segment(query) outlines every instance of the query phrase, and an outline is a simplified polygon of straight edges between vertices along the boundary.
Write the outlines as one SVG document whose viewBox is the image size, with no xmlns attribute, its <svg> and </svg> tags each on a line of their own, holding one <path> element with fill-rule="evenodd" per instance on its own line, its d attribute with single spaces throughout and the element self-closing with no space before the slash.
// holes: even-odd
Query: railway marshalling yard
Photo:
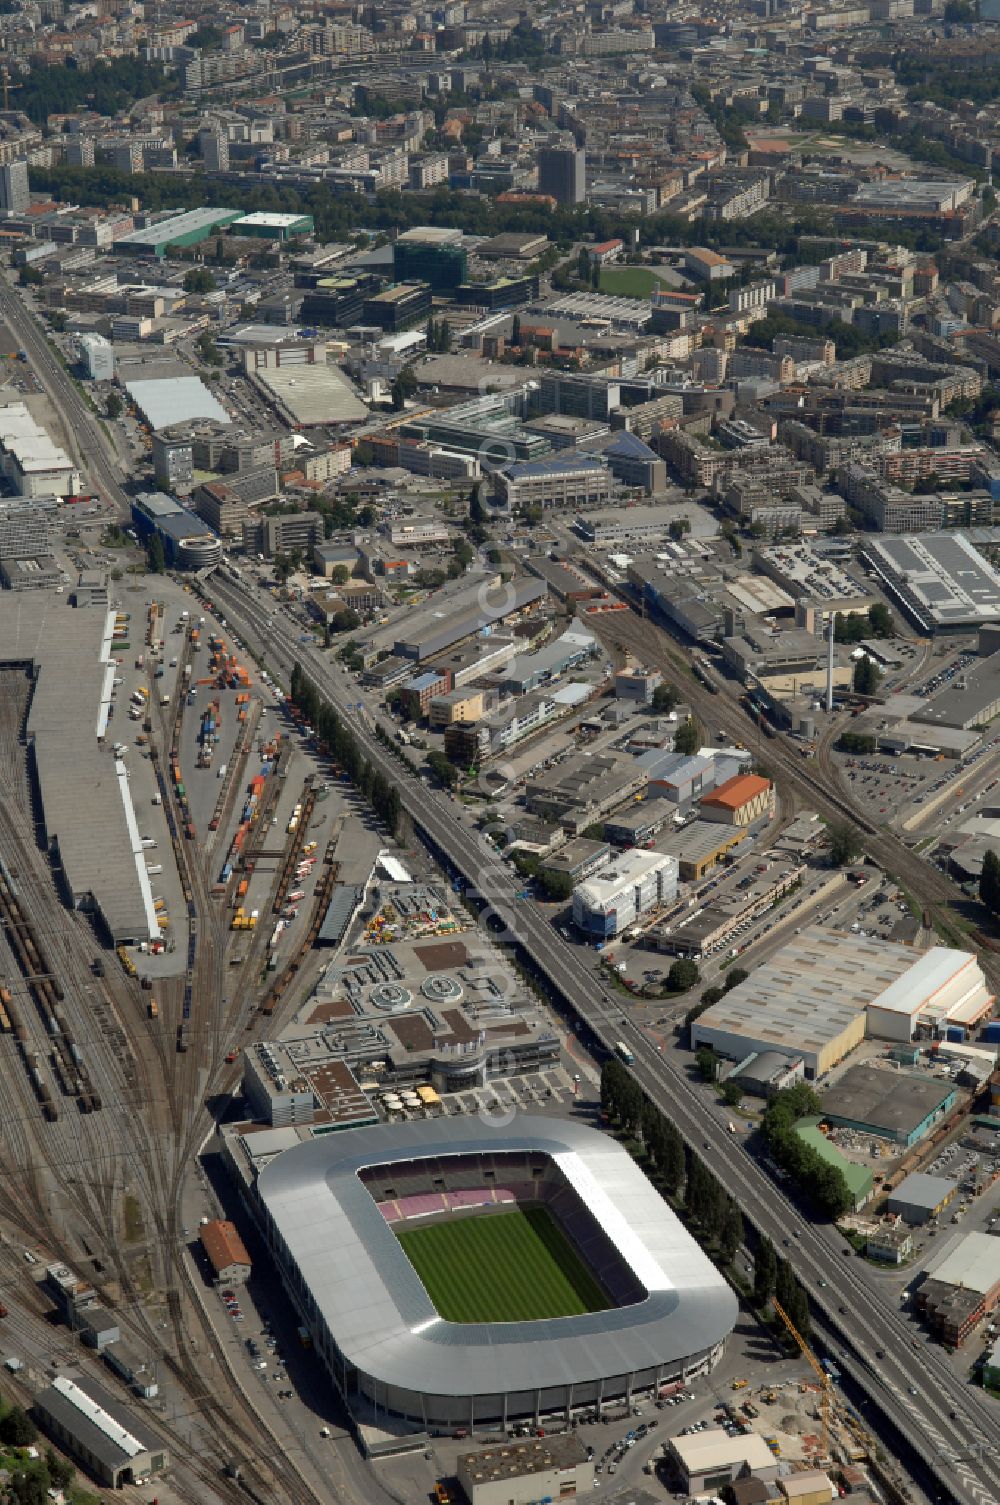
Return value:
<svg viewBox="0 0 1000 1505">
<path fill-rule="evenodd" d="M 173 1458 L 177 1498 L 211 1501 L 240 1495 L 224 1468 L 238 1461 L 243 1478 L 290 1502 L 315 1499 L 314 1465 L 276 1417 L 269 1437 L 259 1409 L 230 1377 L 223 1343 L 202 1303 L 203 1285 L 189 1249 L 199 1219 L 222 1211 L 196 1159 L 219 1107 L 238 1086 L 238 1052 L 264 1024 L 263 1008 L 297 959 L 325 902 L 340 831 L 363 818 L 279 730 L 275 698 L 194 598 L 168 581 L 122 589 L 118 611 L 54 601 L 2 602 L 0 688 L 0 982 L 3 988 L 0 1120 L 6 1174 L 0 1180 L 0 1284 L 9 1313 L 2 1326 L 3 1358 L 22 1365 L 7 1385 L 28 1402 L 55 1350 L 87 1367 L 79 1337 L 64 1327 L 53 1341 L 50 1298 L 40 1283 L 47 1265 L 62 1263 L 114 1313 L 124 1342 L 144 1357 L 158 1384 L 151 1415 Z M 58 749 L 50 735 L 50 717 L 65 716 Z M 326 1451 L 322 1466 L 335 1474 L 341 1464 Z M 85 840 L 67 822 L 76 811 Z"/>
</svg>

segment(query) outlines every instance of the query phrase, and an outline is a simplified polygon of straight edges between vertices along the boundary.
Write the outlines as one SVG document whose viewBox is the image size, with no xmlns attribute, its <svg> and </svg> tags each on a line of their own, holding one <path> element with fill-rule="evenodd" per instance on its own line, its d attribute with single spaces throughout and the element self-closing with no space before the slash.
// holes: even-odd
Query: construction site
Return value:
<svg viewBox="0 0 1000 1505">
<path fill-rule="evenodd" d="M 729 1438 L 753 1435 L 762 1439 L 774 1460 L 781 1464 L 782 1490 L 789 1476 L 793 1481 L 814 1475 L 825 1480 L 832 1494 L 854 1494 L 872 1486 L 893 1505 L 904 1505 L 904 1480 L 895 1465 L 888 1466 L 884 1451 L 858 1411 L 843 1394 L 841 1370 L 831 1357 L 818 1358 L 811 1345 L 804 1339 L 778 1300 L 771 1301 L 775 1317 L 813 1374 L 811 1378 L 793 1375 L 758 1384 L 740 1376 L 731 1381 L 731 1399 L 719 1400 L 714 1420 Z"/>
</svg>

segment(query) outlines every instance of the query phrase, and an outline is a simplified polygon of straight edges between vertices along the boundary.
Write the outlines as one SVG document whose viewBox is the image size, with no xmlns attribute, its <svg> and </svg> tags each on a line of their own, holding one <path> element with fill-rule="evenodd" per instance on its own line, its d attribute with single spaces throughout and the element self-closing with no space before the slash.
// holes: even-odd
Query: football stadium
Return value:
<svg viewBox="0 0 1000 1505">
<path fill-rule="evenodd" d="M 712 1367 L 737 1319 L 734 1293 L 625 1151 L 609 1136 L 575 1122 L 521 1115 L 509 1125 L 446 1119 L 375 1126 L 309 1140 L 279 1155 L 261 1171 L 256 1188 L 264 1231 L 277 1264 L 334 1383 L 357 1414 L 372 1410 L 432 1428 L 475 1428 L 609 1404 Z"/>
</svg>

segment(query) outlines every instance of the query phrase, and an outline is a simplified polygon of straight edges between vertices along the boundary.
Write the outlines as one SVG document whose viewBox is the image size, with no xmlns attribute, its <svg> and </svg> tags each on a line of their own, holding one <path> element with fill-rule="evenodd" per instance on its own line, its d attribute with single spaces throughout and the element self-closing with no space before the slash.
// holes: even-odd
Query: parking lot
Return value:
<svg viewBox="0 0 1000 1505">
<path fill-rule="evenodd" d="M 620 1464 L 629 1452 L 654 1432 L 659 1426 L 658 1419 L 654 1418 L 650 1421 L 641 1423 L 628 1431 L 625 1436 L 610 1444 L 595 1462 L 595 1474 L 599 1476 L 606 1473 L 608 1477 L 613 1477 L 617 1471 Z M 588 1457 L 595 1458 L 595 1450 L 593 1444 L 587 1444 Z M 704 1421 L 685 1431 L 702 1429 L 708 1424 Z M 661 1404 L 672 1405 L 674 1401 L 668 1401 Z"/>
<path fill-rule="evenodd" d="M 917 686 L 911 688 L 908 692 L 923 698 L 929 698 L 952 682 L 962 671 L 978 660 L 978 654 L 971 649 L 958 654 Z"/>
<path fill-rule="evenodd" d="M 920 804 L 950 776 L 954 769 L 942 774 L 942 764 L 903 755 L 896 759 L 878 758 L 848 758 L 842 765 L 852 796 L 868 806 L 872 814 L 890 816 L 908 803 Z"/>
</svg>

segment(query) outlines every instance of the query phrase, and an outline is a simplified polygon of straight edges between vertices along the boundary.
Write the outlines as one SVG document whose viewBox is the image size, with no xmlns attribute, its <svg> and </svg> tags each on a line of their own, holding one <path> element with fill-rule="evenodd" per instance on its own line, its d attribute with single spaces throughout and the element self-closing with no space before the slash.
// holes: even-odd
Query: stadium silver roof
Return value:
<svg viewBox="0 0 1000 1505">
<path fill-rule="evenodd" d="M 712 1349 L 735 1327 L 737 1305 L 734 1293 L 626 1152 L 607 1136 L 575 1122 L 524 1115 L 502 1128 L 490 1122 L 437 1120 L 357 1129 L 348 1134 L 316 1139 L 284 1152 L 261 1171 L 256 1190 L 343 1358 L 384 1385 L 426 1395 L 481 1395 L 564 1387 L 587 1380 L 652 1369 Z M 551 1157 L 649 1294 L 634 1305 L 584 1315 L 529 1322 L 457 1324 L 441 1318 L 393 1231 L 358 1175 L 363 1168 L 425 1158 L 536 1152 Z"/>
</svg>

